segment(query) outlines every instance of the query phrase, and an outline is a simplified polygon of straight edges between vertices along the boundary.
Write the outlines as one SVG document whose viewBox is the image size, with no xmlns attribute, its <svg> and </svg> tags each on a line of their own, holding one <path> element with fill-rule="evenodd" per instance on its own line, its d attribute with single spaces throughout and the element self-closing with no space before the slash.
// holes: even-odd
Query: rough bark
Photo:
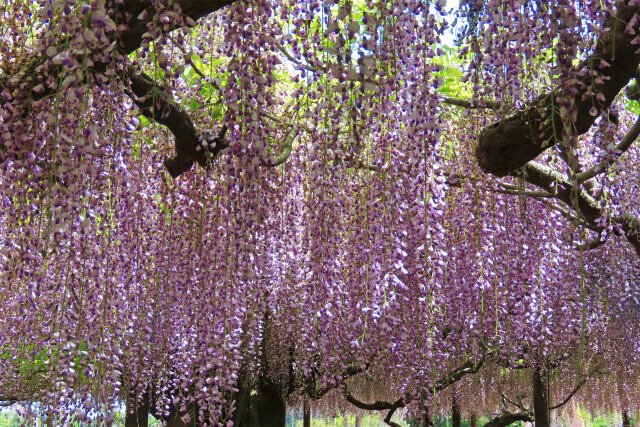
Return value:
<svg viewBox="0 0 640 427">
<path fill-rule="evenodd" d="M 537 98 L 528 108 L 518 111 L 481 131 L 476 152 L 476 157 L 480 166 L 485 172 L 500 176 L 504 176 L 527 163 L 548 148 L 556 144 L 563 134 L 563 121 L 560 116 L 557 102 L 557 98 L 568 98 L 572 102 L 577 113 L 573 129 L 574 135 L 583 134 L 591 127 L 596 118 L 588 111 L 595 105 L 600 113 L 608 108 L 614 98 L 636 73 L 640 62 L 640 54 L 634 53 L 639 46 L 631 43 L 636 36 L 625 32 L 626 25 L 635 14 L 640 11 L 640 6 L 631 6 L 620 1 L 616 16 L 609 19 L 602 27 L 607 30 L 601 35 L 591 56 L 581 64 L 591 70 L 596 70 L 604 76 L 602 83 L 592 82 L 592 76 L 587 75 L 576 85 L 579 89 L 577 94 L 568 94 L 562 87 Z M 601 93 L 605 96 L 603 103 L 591 97 L 581 98 L 588 87 L 595 93 Z M 600 68 L 601 60 L 605 61 L 611 66 Z"/>
<path fill-rule="evenodd" d="M 118 6 L 119 22 L 126 22 L 130 25 L 128 29 L 119 35 L 119 50 L 127 55 L 140 47 L 143 34 L 148 31 L 147 24 L 154 19 L 155 8 L 152 1 L 146 0 L 125 0 L 123 4 Z M 235 2 L 237 0 L 179 0 L 177 1 L 183 14 L 195 20 L 210 14 L 226 6 Z M 148 11 L 144 19 L 137 19 L 144 10 Z M 106 3 L 108 4 L 113 3 L 113 0 Z M 176 29 L 175 25 L 170 29 Z"/>
<path fill-rule="evenodd" d="M 460 408 L 459 395 L 454 385 L 452 392 L 452 427 L 461 427 L 461 415 Z"/>
<path fill-rule="evenodd" d="M 127 399 L 125 422 L 125 427 L 147 427 L 150 408 L 149 397 L 148 392 L 145 393 L 141 402 L 138 402 L 135 396 L 131 396 Z"/>
<path fill-rule="evenodd" d="M 174 157 L 166 159 L 164 163 L 168 171 L 173 177 L 177 177 L 191 168 L 194 162 L 198 162 L 204 168 L 207 164 L 207 158 L 203 150 L 195 150 L 199 143 L 197 131 L 191 119 L 184 109 L 166 92 L 147 75 L 129 68 L 126 75 L 130 82 L 131 96 L 143 115 L 169 128 L 174 135 L 176 153 Z M 227 145 L 224 139 L 225 127 L 216 140 L 215 148 L 208 150 L 210 157 L 216 157 Z"/>
<path fill-rule="evenodd" d="M 519 177 L 532 184 L 548 192 L 579 214 L 588 228 L 597 231 L 601 231 L 603 227 L 597 224 L 606 213 L 599 203 L 586 189 L 574 187 L 566 177 L 554 169 L 534 161 L 530 161 L 512 175 Z M 612 219 L 620 225 L 625 236 L 636 252 L 640 256 L 640 222 L 631 215 L 625 214 Z"/>
<path fill-rule="evenodd" d="M 311 425 L 311 414 L 309 402 L 307 397 L 305 395 L 303 406 L 303 427 L 310 427 Z M 358 424 L 358 419 L 356 416 L 356 424 Z"/>
<path fill-rule="evenodd" d="M 474 412 L 475 413 L 471 413 L 470 418 L 470 427 L 477 427 L 477 414 Z"/>
<path fill-rule="evenodd" d="M 282 394 L 280 387 L 269 381 L 265 381 L 254 389 L 246 389 L 242 390 L 238 393 L 236 410 L 233 415 L 234 426 L 243 427 L 284 427 L 286 424 L 286 403 Z"/>
<path fill-rule="evenodd" d="M 535 424 L 536 427 L 550 427 L 550 418 L 549 405 L 547 368 L 543 363 L 539 363 L 532 369 L 533 401 Z"/>
<path fill-rule="evenodd" d="M 508 412 L 503 412 L 499 415 L 489 421 L 484 427 L 505 427 L 510 425 L 518 421 L 533 422 L 534 420 L 534 415 L 529 411 L 525 411 L 516 413 Z M 477 419 L 472 418 L 472 427 L 477 425 Z"/>
<path fill-rule="evenodd" d="M 133 100 L 140 107 L 141 103 L 150 104 L 142 107 L 144 115 L 168 127 L 175 136 L 176 156 L 165 161 L 165 165 L 173 177 L 177 176 L 191 168 L 194 162 L 204 165 L 204 153 L 196 151 L 197 143 L 197 135 L 189 116 L 155 83 L 147 76 L 133 72 L 130 68 L 125 74 L 131 79 L 131 92 Z M 142 43 L 144 34 L 149 31 L 148 24 L 152 23 L 156 12 L 153 2 L 146 0 L 126 0 L 115 8 L 114 0 L 106 1 L 106 9 L 117 10 L 117 15 L 109 16 L 113 20 L 129 28 L 118 34 L 117 51 L 122 55 L 127 55 L 139 48 Z M 0 89 L 6 89 L 15 98 L 36 100 L 54 94 L 57 90 L 46 85 L 43 90 L 37 92 L 33 89 L 49 76 L 53 76 L 53 81 L 59 80 L 58 76 L 66 71 L 65 66 L 54 64 L 43 55 L 30 59 L 16 74 L 0 77 Z M 179 0 L 175 2 L 186 17 L 196 20 L 235 2 L 237 0 Z M 110 57 L 108 61 L 94 61 L 90 70 L 94 73 L 105 73 L 112 64 Z M 149 105 L 156 99 L 162 100 L 162 105 L 155 106 Z M 177 29 L 177 24 L 170 24 L 165 30 Z M 156 114 L 158 109 L 162 109 L 164 114 Z M 150 97 L 152 91 L 154 96 Z"/>
<path fill-rule="evenodd" d="M 363 402 L 355 398 L 346 388 L 343 392 L 346 399 L 352 404 L 360 409 L 369 410 L 388 410 L 387 414 L 384 420 L 386 424 L 392 427 L 400 426 L 391 419 L 397 409 L 405 407 L 407 403 L 404 398 L 400 398 L 394 402 L 386 401 L 376 401 L 372 403 Z M 483 365 L 485 359 L 487 355 L 485 355 L 479 362 L 475 363 L 470 359 L 456 369 L 452 371 L 436 382 L 433 392 L 438 392 L 454 384 L 466 375 L 477 373 Z M 425 413 L 422 422 L 423 426 L 429 426 L 433 425 L 429 414 L 425 407 Z"/>
<path fill-rule="evenodd" d="M 138 49 L 142 45 L 143 35 L 149 30 L 148 25 L 153 22 L 156 11 L 152 1 L 146 0 L 126 0 L 115 8 L 113 0 L 107 0 L 105 7 L 112 12 L 117 10 L 117 16 L 112 14 L 110 18 L 115 22 L 126 25 L 127 29 L 119 33 L 117 47 L 120 54 L 127 55 Z M 32 89 L 41 82 L 43 77 L 47 75 L 56 77 L 60 72 L 64 72 L 64 66 L 54 64 L 49 61 L 47 70 L 40 67 L 45 63 L 46 57 L 38 56 L 26 62 L 26 66 L 14 76 L 4 76 L 0 81 L 0 87 L 11 86 L 14 79 L 24 93 L 30 93 L 33 99 L 38 99 L 56 93 L 54 89 L 47 87 L 41 92 L 35 93 Z M 194 20 L 201 18 L 237 1 L 237 0 L 180 0 L 176 1 L 184 15 Z M 109 66 L 111 61 L 104 62 L 97 61 L 90 67 L 95 72 L 103 73 Z M 174 24 L 167 29 L 175 29 L 178 27 Z"/>
</svg>

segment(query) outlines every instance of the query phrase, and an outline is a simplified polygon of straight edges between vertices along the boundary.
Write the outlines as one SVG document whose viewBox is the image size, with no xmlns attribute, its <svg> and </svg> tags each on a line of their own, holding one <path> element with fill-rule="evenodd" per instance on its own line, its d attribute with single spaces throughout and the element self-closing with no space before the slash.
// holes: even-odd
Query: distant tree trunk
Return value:
<svg viewBox="0 0 640 427">
<path fill-rule="evenodd" d="M 628 411 L 629 400 L 627 395 L 623 386 L 623 379 L 625 376 L 624 370 L 619 370 L 617 374 L 616 382 L 617 382 L 618 393 L 620 401 L 622 408 L 622 415 L 623 427 L 631 427 L 632 425 L 631 419 L 629 418 Z"/>
<path fill-rule="evenodd" d="M 534 366 L 532 374 L 533 392 L 533 401 L 535 421 L 535 427 L 550 427 L 550 418 L 548 396 L 548 382 L 547 369 L 543 361 L 539 359 L 538 363 Z"/>
<path fill-rule="evenodd" d="M 470 416 L 470 427 L 477 427 L 477 415 L 474 411 Z"/>
<path fill-rule="evenodd" d="M 273 382 L 269 376 L 270 370 L 270 357 L 275 350 L 268 343 L 277 341 L 271 323 L 269 310 L 264 313 L 263 324 L 263 335 L 261 341 L 261 363 L 263 371 L 256 383 L 244 385 L 240 382 L 237 408 L 233 415 L 233 427 L 286 427 L 286 413 L 285 388 Z"/>
<path fill-rule="evenodd" d="M 283 397 L 280 387 L 266 379 L 253 389 L 241 388 L 236 397 L 237 405 L 233 415 L 234 426 L 241 427 L 285 427 L 286 423 L 286 403 Z"/>
<path fill-rule="evenodd" d="M 461 415 L 460 410 L 459 395 L 454 385 L 452 391 L 452 408 L 451 406 L 452 414 L 452 427 L 461 427 Z"/>
<path fill-rule="evenodd" d="M 422 427 L 433 427 L 433 423 L 429 414 L 428 410 L 426 410 L 423 417 L 423 423 Z"/>
<path fill-rule="evenodd" d="M 308 399 L 305 395 L 303 403 L 303 427 L 310 427 L 311 425 L 311 416 L 310 407 Z"/>
<path fill-rule="evenodd" d="M 125 427 L 148 427 L 148 420 L 150 407 L 149 400 L 149 392 L 146 391 L 141 402 L 137 402 L 136 396 L 130 396 L 127 400 L 125 422 Z"/>
<path fill-rule="evenodd" d="M 357 414 L 356 413 L 355 420 L 355 427 L 361 427 L 361 419 L 359 415 Z"/>
<path fill-rule="evenodd" d="M 163 417 L 166 422 L 166 427 L 200 427 L 202 424 L 199 419 L 199 412 L 197 406 L 191 404 L 186 406 L 186 412 L 181 412 L 180 407 L 172 406 L 171 410 L 168 416 Z M 189 415 L 189 419 L 187 422 L 183 421 L 183 417 L 188 413 Z"/>
<path fill-rule="evenodd" d="M 253 388 L 245 386 L 238 386 L 239 391 L 233 395 L 236 402 L 236 408 L 232 416 L 235 427 L 286 427 L 286 403 L 282 395 L 280 387 L 267 379 L 262 379 L 259 385 Z M 156 414 L 156 417 L 163 419 L 168 427 L 199 427 L 203 425 L 199 417 L 199 407 L 194 404 L 188 404 L 185 411 L 180 410 L 181 405 L 176 406 L 171 405 L 168 415 Z M 151 406 L 149 402 L 149 395 L 145 394 L 142 403 L 136 403 L 135 397 L 131 397 L 127 403 L 127 411 L 124 427 L 148 427 L 148 419 Z M 206 412 L 204 423 L 208 425 L 211 421 Z M 190 419 L 186 422 L 182 419 L 188 414 Z M 131 405 L 136 405 L 133 409 Z"/>
<path fill-rule="evenodd" d="M 192 413 L 188 422 L 185 423 L 182 418 L 185 414 L 175 410 L 170 413 L 170 415 L 165 418 L 166 423 L 166 427 L 199 427 L 200 424 L 196 414 L 195 418 Z"/>
</svg>

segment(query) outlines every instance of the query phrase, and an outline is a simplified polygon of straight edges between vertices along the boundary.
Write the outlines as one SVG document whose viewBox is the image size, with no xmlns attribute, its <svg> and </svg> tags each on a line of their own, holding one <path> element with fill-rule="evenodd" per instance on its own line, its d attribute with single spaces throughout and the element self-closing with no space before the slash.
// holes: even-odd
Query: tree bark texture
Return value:
<svg viewBox="0 0 640 427">
<path fill-rule="evenodd" d="M 146 392 L 141 402 L 138 403 L 135 396 L 130 396 L 126 403 L 125 427 L 147 427 L 150 408 L 148 391 Z"/>
<path fill-rule="evenodd" d="M 639 10 L 640 6 L 632 6 L 624 2 L 619 2 L 616 15 L 610 18 L 602 27 L 609 29 L 599 37 L 594 53 L 581 64 L 589 70 L 595 70 L 605 76 L 601 84 L 593 82 L 590 73 L 576 83 L 575 90 L 570 93 L 561 87 L 552 92 L 539 96 L 530 106 L 511 115 L 482 130 L 479 136 L 476 157 L 480 166 L 485 172 L 500 176 L 504 176 L 532 160 L 539 154 L 557 143 L 564 133 L 564 125 L 557 100 L 565 99 L 572 103 L 577 113 L 571 127 L 573 136 L 587 132 L 599 114 L 608 108 L 615 97 L 636 73 L 640 62 L 640 54 L 636 53 L 638 45 L 631 43 L 636 34 L 629 34 L 625 32 L 626 25 Z M 589 88 L 594 94 L 603 93 L 604 102 L 591 97 L 582 97 Z M 590 109 L 594 106 L 599 110 L 595 117 L 590 114 Z M 601 61 L 608 63 L 609 67 L 600 67 Z"/>
<path fill-rule="evenodd" d="M 303 427 L 310 427 L 311 425 L 311 413 L 308 399 L 305 395 L 304 399 L 303 408 Z M 357 420 L 356 423 L 357 425 Z"/>
<path fill-rule="evenodd" d="M 504 412 L 495 417 L 488 422 L 484 427 L 506 427 L 518 421 L 532 422 L 534 418 L 533 414 L 529 411 L 525 411 L 523 412 L 514 413 L 510 412 Z M 472 418 L 472 426 L 477 426 L 477 418 Z"/>
<path fill-rule="evenodd" d="M 470 418 L 470 427 L 477 427 L 477 414 L 475 413 L 471 413 Z"/>
<path fill-rule="evenodd" d="M 454 385 L 452 392 L 452 427 L 461 427 L 461 416 L 460 409 L 459 394 Z"/>
<path fill-rule="evenodd" d="M 268 381 L 251 390 L 242 390 L 238 393 L 236 410 L 233 415 L 234 426 L 241 427 L 284 427 L 286 424 L 286 404 L 279 386 Z"/>
<path fill-rule="evenodd" d="M 538 363 L 532 370 L 533 400 L 535 423 L 535 427 L 550 427 L 550 418 L 548 394 L 548 379 L 546 366 L 542 363 Z"/>
</svg>

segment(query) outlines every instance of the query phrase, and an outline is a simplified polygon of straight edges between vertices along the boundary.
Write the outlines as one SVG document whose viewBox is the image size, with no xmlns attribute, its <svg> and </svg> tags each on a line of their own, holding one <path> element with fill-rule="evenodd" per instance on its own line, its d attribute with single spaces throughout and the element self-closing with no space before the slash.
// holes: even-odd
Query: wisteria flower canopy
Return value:
<svg viewBox="0 0 640 427">
<path fill-rule="evenodd" d="M 58 425 L 112 424 L 124 406 L 126 426 L 146 425 L 151 414 L 167 425 L 284 425 L 285 408 L 316 406 L 326 412 L 380 410 L 389 426 L 414 417 L 425 425 L 462 403 L 466 411 L 492 415 L 494 426 L 520 420 L 548 426 L 550 415 L 578 404 L 592 411 L 638 411 L 638 357 L 640 210 L 638 169 L 640 29 L 640 1 L 594 1 L 462 0 L 456 5 L 442 1 L 318 0 L 14 0 L 0 4 L 0 370 L 0 404 L 21 404 L 24 419 Z"/>
</svg>

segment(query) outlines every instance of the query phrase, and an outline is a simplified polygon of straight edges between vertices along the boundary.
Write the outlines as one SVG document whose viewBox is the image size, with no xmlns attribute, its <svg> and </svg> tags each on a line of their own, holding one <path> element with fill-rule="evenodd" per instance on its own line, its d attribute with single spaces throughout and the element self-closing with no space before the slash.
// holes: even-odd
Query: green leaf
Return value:
<svg viewBox="0 0 640 427">
<path fill-rule="evenodd" d="M 203 105 L 194 98 L 191 98 L 190 104 L 189 107 L 192 110 L 190 111 L 194 111 L 198 109 Z"/>
<path fill-rule="evenodd" d="M 626 100 L 625 105 L 625 109 L 635 115 L 640 115 L 640 102 L 636 100 Z"/>
</svg>

